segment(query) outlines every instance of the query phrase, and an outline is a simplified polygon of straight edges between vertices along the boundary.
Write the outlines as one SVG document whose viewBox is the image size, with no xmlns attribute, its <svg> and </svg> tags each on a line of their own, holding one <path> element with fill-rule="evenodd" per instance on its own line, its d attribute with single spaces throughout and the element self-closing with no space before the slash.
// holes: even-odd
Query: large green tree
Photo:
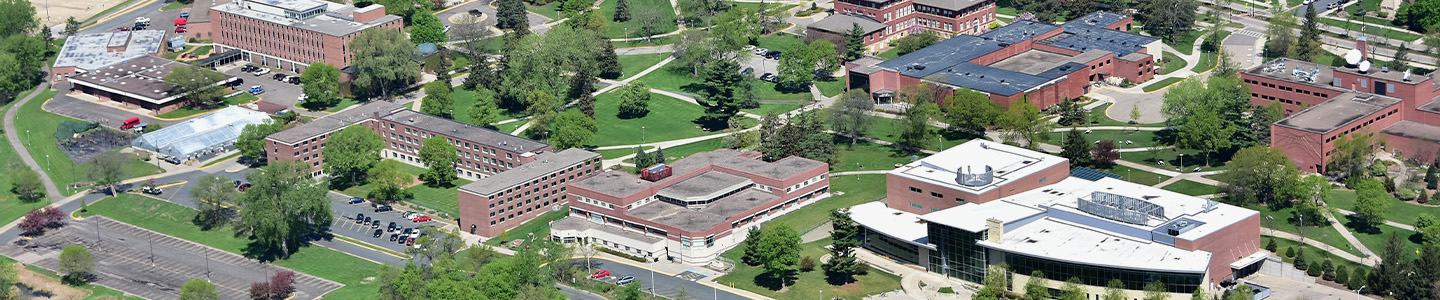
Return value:
<svg viewBox="0 0 1440 300">
<path fill-rule="evenodd" d="M 19 200 L 29 202 L 34 202 L 45 198 L 46 192 L 43 182 L 36 171 L 27 167 L 18 166 L 11 169 L 11 179 L 12 183 L 11 192 L 15 194 Z"/>
<path fill-rule="evenodd" d="M 82 282 L 87 281 L 94 271 L 94 256 L 85 246 L 78 244 L 74 244 L 65 247 L 57 258 L 58 262 L 58 272 L 63 273 L 66 279 L 76 282 Z"/>
<path fill-rule="evenodd" d="M 844 55 L 845 61 L 852 61 L 860 58 L 865 55 L 865 43 L 864 39 L 866 33 L 858 23 L 853 23 L 851 29 L 845 33 L 846 39 L 846 50 Z"/>
<path fill-rule="evenodd" d="M 454 119 L 454 103 L 452 89 L 448 83 L 449 82 L 433 81 L 428 83 L 423 87 L 426 94 L 421 103 L 421 112 L 449 119 Z"/>
<path fill-rule="evenodd" d="M 1395 23 L 1404 25 L 1413 31 L 1433 33 L 1440 30 L 1440 1 L 1430 0 L 1419 0 L 1415 1 L 1402 1 L 1395 15 Z"/>
<path fill-rule="evenodd" d="M 1294 59 L 1310 61 L 1315 59 L 1323 52 L 1319 26 L 1319 19 L 1314 5 L 1306 5 L 1307 9 L 1304 18 L 1300 33 L 1296 40 L 1295 44 L 1290 47 L 1287 56 Z"/>
<path fill-rule="evenodd" d="M 897 55 L 904 55 L 935 44 L 941 40 L 937 34 L 927 30 L 920 33 L 913 34 L 900 38 L 896 42 Z"/>
<path fill-rule="evenodd" d="M 400 162 L 393 160 L 382 160 L 367 171 L 368 180 L 377 186 L 366 195 L 372 201 L 383 203 L 393 203 L 410 197 L 413 195 L 404 188 L 408 186 L 415 180 L 415 176 L 404 170 Z"/>
<path fill-rule="evenodd" d="M 219 296 L 214 285 L 210 282 L 203 279 L 193 279 L 186 282 L 181 288 L 179 299 L 182 300 L 215 300 L 219 299 Z"/>
<path fill-rule="evenodd" d="M 268 136 L 286 129 L 284 125 L 271 122 L 272 123 L 246 125 L 242 130 L 240 136 L 236 139 L 235 146 L 242 156 L 250 158 L 256 162 L 262 162 L 266 161 L 268 152 L 265 148 L 265 141 Z"/>
<path fill-rule="evenodd" d="M 1361 179 L 1354 187 L 1356 195 L 1355 206 L 1354 205 L 1355 212 L 1360 218 L 1361 223 L 1372 228 L 1377 228 L 1385 222 L 1385 217 L 1391 205 L 1390 201 L 1394 201 L 1379 180 L 1373 178 Z"/>
<path fill-rule="evenodd" d="M 1060 292 L 1057 296 L 1056 300 L 1088 300 L 1088 293 L 1080 286 L 1082 281 L 1077 277 L 1071 277 L 1060 287 Z M 1201 299 L 1205 300 L 1209 299 Z"/>
<path fill-rule="evenodd" d="M 333 106 L 339 103 L 340 99 L 339 93 L 340 75 L 340 69 L 334 66 L 324 63 L 317 63 L 309 66 L 301 75 L 302 88 L 303 94 L 306 98 L 301 105 L 313 109 L 319 109 Z"/>
<path fill-rule="evenodd" d="M 186 65 L 180 65 L 172 69 L 162 80 L 169 89 L 171 94 L 184 94 L 188 106 L 211 107 L 216 106 L 216 100 L 222 96 L 222 91 L 219 83 L 225 80 L 226 76 L 218 72 L 198 67 Z"/>
<path fill-rule="evenodd" d="M 525 33 L 529 32 L 529 28 L 528 13 L 522 0 L 498 0 L 496 16 L 497 20 L 496 27 L 503 29 L 511 29 L 517 32 Z"/>
<path fill-rule="evenodd" d="M 1298 28 L 1298 23 L 1296 17 L 1291 13 L 1287 11 L 1275 15 L 1269 19 L 1265 33 L 1266 41 L 1264 47 L 1265 54 L 1270 57 L 1283 56 L 1288 54 L 1291 48 L 1296 42 L 1297 38 L 1294 29 Z"/>
<path fill-rule="evenodd" d="M 1193 25 L 1197 17 L 1198 1 L 1192 0 L 1154 0 L 1138 2 L 1136 18 L 1141 18 L 1145 25 L 1144 30 L 1167 41 L 1174 41 L 1193 30 Z"/>
<path fill-rule="evenodd" d="M 195 216 L 193 221 L 202 227 L 208 229 L 223 225 L 231 221 L 235 212 L 232 208 L 238 206 L 243 195 L 236 188 L 229 179 L 213 175 L 205 175 L 190 190 L 190 195 L 195 200 L 200 212 Z"/>
<path fill-rule="evenodd" d="M 1050 132 L 1054 125 L 1041 115 L 1039 109 L 1027 100 L 1022 98 L 1022 100 L 1011 104 L 1006 113 L 999 118 L 999 127 L 1004 130 L 1004 140 L 1032 149 L 1038 149 L 1040 142 L 1048 139 Z"/>
<path fill-rule="evenodd" d="M 901 118 L 894 121 L 900 134 L 899 140 L 899 144 L 909 147 L 908 150 L 916 152 L 929 147 L 936 136 L 935 131 L 930 124 L 933 118 L 939 115 L 939 110 L 937 106 L 934 102 L 925 101 L 914 104 L 902 114 Z"/>
<path fill-rule="evenodd" d="M 624 119 L 640 118 L 646 116 L 649 112 L 649 103 L 651 99 L 651 94 L 650 89 L 644 82 L 632 82 L 620 88 L 620 102 L 618 105 L 618 117 Z"/>
<path fill-rule="evenodd" d="M 819 57 L 810 47 L 801 45 L 803 47 L 795 47 L 789 51 L 785 52 L 781 57 L 777 66 L 777 84 L 781 87 L 794 88 L 808 86 L 813 80 Z"/>
<path fill-rule="evenodd" d="M 788 283 L 791 269 L 800 260 L 800 249 L 799 245 L 801 241 L 799 234 L 792 228 L 784 224 L 768 226 L 762 230 L 763 234 L 758 243 L 757 256 L 765 273 L 771 278 L 780 280 L 782 286 Z"/>
<path fill-rule="evenodd" d="M 860 263 L 855 256 L 854 250 L 860 247 L 859 237 L 862 229 L 850 216 L 848 209 L 831 210 L 830 219 L 832 226 L 831 236 L 832 244 L 830 251 L 830 259 L 821 266 L 826 272 L 828 280 L 832 283 L 848 283 L 854 281 L 854 276 L 860 272 Z"/>
<path fill-rule="evenodd" d="M 873 122 L 871 117 L 866 114 L 874 109 L 874 103 L 871 99 L 868 93 L 860 89 L 854 89 L 844 94 L 834 106 L 830 110 L 829 124 L 831 129 L 840 132 L 846 133 L 853 137 L 859 137 L 864 136 L 865 132 L 871 126 Z M 852 137 L 850 145 L 854 145 L 858 139 Z"/>
<path fill-rule="evenodd" d="M 35 7 L 27 0 L 0 0 L 0 33 L 9 34 L 19 34 L 24 35 L 33 33 L 39 26 L 43 26 L 40 21 L 36 16 Z"/>
<path fill-rule="evenodd" d="M 590 142 L 598 131 L 598 126 L 594 119 L 588 117 L 583 114 L 576 111 L 568 111 L 559 115 L 552 127 L 552 133 L 550 136 L 550 142 L 554 144 L 554 148 L 559 149 L 576 148 L 581 147 Z"/>
<path fill-rule="evenodd" d="M 98 185 L 110 189 L 110 195 L 118 195 L 116 191 L 116 186 L 124 179 L 126 172 L 126 167 L 130 162 L 134 160 L 133 156 L 116 152 L 107 152 L 88 164 L 90 165 L 88 176 L 91 179 Z"/>
<path fill-rule="evenodd" d="M 347 178 L 351 186 L 359 184 L 359 180 L 364 174 L 368 170 L 381 159 L 380 152 L 386 145 L 382 137 L 363 125 L 352 125 L 333 134 L 327 139 L 326 144 L 321 150 L 325 158 L 324 167 L 327 173 L 340 178 Z"/>
<path fill-rule="evenodd" d="M 1366 173 L 1365 169 L 1369 164 L 1370 159 L 1376 149 L 1381 142 L 1374 133 L 1366 132 L 1352 132 L 1335 140 L 1330 159 L 1326 167 L 1327 173 L 1343 176 L 1347 184 L 1352 183 L 1352 179 L 1359 179 L 1365 177 Z"/>
<path fill-rule="evenodd" d="M 1212 111 L 1204 110 L 1194 113 L 1179 129 L 1177 135 L 1180 146 L 1186 148 L 1200 151 L 1206 155 L 1205 164 L 1209 166 L 1209 158 L 1212 153 L 1222 151 L 1230 148 L 1235 128 L 1229 126 Z"/>
<path fill-rule="evenodd" d="M 368 92 L 372 95 L 388 98 L 392 91 L 405 87 L 419 78 L 418 65 L 414 58 L 418 56 L 418 49 L 400 31 L 378 27 L 365 30 L 350 41 L 349 46 L 355 54 L 351 66 L 354 70 L 355 77 L 352 82 L 359 88 Z"/>
<path fill-rule="evenodd" d="M 1238 150 L 1228 164 L 1229 171 L 1216 176 L 1223 183 L 1222 190 L 1230 196 L 1226 198 L 1238 205 L 1247 205 L 1260 203 L 1275 204 L 1288 199 L 1294 195 L 1299 183 L 1299 172 L 1293 163 L 1280 149 L 1264 146 L 1258 146 Z"/>
<path fill-rule="evenodd" d="M 326 194 L 326 184 L 310 177 L 311 167 L 304 162 L 288 161 L 279 161 L 262 168 L 260 172 L 249 173 L 246 177 L 253 185 L 245 191 L 240 201 L 240 232 L 247 234 L 252 239 L 246 250 L 263 259 L 283 258 L 298 250 L 311 235 L 324 232 L 333 220 L 329 199 Z"/>
<path fill-rule="evenodd" d="M 741 110 L 740 100 L 737 94 L 737 87 L 744 77 L 735 71 L 739 69 L 737 61 L 727 59 L 712 63 L 705 72 L 702 91 L 704 99 L 699 102 L 705 109 L 706 113 L 698 121 L 701 125 L 711 129 L 725 129 L 728 125 L 728 120 Z"/>
<path fill-rule="evenodd" d="M 961 88 L 954 91 L 942 108 L 946 122 L 954 128 L 964 130 L 976 135 L 983 134 L 987 127 L 995 124 L 1004 113 L 1004 109 L 990 101 L 988 95 L 965 88 Z"/>
<path fill-rule="evenodd" d="M 475 101 L 467 112 L 470 118 L 470 124 L 492 128 L 494 128 L 494 124 L 500 121 L 502 117 L 502 112 L 495 101 L 495 93 L 487 89 L 481 89 L 475 92 Z"/>
<path fill-rule="evenodd" d="M 1052 299 L 1050 292 L 1050 288 L 1045 285 L 1046 280 L 1043 272 L 1039 270 L 1035 270 L 1031 274 L 1024 287 L 1024 296 L 1020 299 L 1027 300 L 1047 300 Z"/>
<path fill-rule="evenodd" d="M 431 43 L 441 43 L 448 40 L 445 30 L 445 26 L 437 16 L 431 13 L 426 9 L 412 16 L 410 25 L 407 26 L 411 41 L 416 44 Z"/>
<path fill-rule="evenodd" d="M 419 176 L 421 180 L 432 186 L 442 186 L 448 184 L 457 178 L 455 167 L 455 163 L 459 160 L 456 147 L 447 140 L 447 138 L 440 136 L 435 136 L 423 141 L 419 154 L 421 163 L 427 166 L 427 170 Z"/>
<path fill-rule="evenodd" d="M 1092 144 L 1088 141 L 1080 130 L 1076 129 L 1071 129 L 1066 134 L 1060 155 L 1062 157 L 1070 160 L 1071 164 L 1077 166 L 1087 166 L 1090 162 L 1091 156 Z"/>
</svg>

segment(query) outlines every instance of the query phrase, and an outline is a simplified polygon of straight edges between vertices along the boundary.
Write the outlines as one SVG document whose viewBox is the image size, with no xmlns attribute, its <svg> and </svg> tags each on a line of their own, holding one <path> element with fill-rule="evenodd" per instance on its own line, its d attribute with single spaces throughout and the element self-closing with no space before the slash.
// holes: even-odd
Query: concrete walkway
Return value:
<svg viewBox="0 0 1440 300">
<path fill-rule="evenodd" d="M 1400 223 L 1392 221 L 1386 220 L 1384 224 L 1411 231 L 1418 231 L 1414 226 L 1407 224 Z M 1334 209 L 1338 212 L 1347 215 L 1355 215 L 1356 213 L 1348 210 L 1337 208 Z"/>
<path fill-rule="evenodd" d="M 50 89 L 50 85 L 48 81 L 49 76 L 45 76 L 45 78 L 32 92 L 13 104 L 5 113 L 3 123 L 7 139 L 23 162 L 30 168 L 37 171 L 41 180 L 45 187 L 47 196 L 53 200 L 63 196 L 55 183 L 34 159 L 30 152 L 24 145 L 18 135 L 20 131 L 16 129 L 15 124 L 18 110 L 27 103 L 37 96 L 43 91 Z M 42 132 L 36 134 L 51 134 Z M 49 74 L 48 68 L 45 73 Z"/>
<path fill-rule="evenodd" d="M 1304 244 L 1323 250 L 1338 257 L 1354 262 L 1369 266 L 1375 266 L 1380 260 L 1377 256 L 1373 256 L 1369 259 L 1362 258 L 1348 252 L 1336 248 L 1327 244 L 1311 239 L 1305 239 L 1297 235 L 1292 233 L 1266 228 L 1262 234 L 1266 235 L 1296 241 L 1303 241 Z"/>
<path fill-rule="evenodd" d="M 903 294 L 891 293 L 865 299 L 970 299 L 973 295 L 972 290 L 968 288 L 968 284 L 956 279 L 948 278 L 940 274 L 930 272 L 916 265 L 898 262 L 874 253 L 867 249 L 857 248 L 854 253 L 858 259 L 872 266 L 871 272 L 888 272 L 900 276 Z M 950 287 L 958 294 L 940 294 L 938 290 L 944 287 Z M 921 287 L 922 282 L 927 286 Z"/>
</svg>

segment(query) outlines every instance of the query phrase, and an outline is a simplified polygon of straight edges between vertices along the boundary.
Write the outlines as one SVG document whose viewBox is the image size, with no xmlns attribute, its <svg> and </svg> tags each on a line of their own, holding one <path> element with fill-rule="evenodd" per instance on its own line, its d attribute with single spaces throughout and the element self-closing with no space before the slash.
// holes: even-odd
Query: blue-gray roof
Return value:
<svg viewBox="0 0 1440 300">
<path fill-rule="evenodd" d="M 1057 29 L 1059 26 L 1049 24 L 1026 21 L 1019 21 L 1009 25 L 997 28 L 981 35 L 981 37 L 995 40 L 1004 43 L 1012 44 L 1032 39 L 1040 35 Z"/>
<path fill-rule="evenodd" d="M 1145 45 L 1159 40 L 1158 38 L 1104 28 L 1128 17 L 1123 15 L 1099 11 L 1091 14 L 1063 24 L 1065 33 L 1046 39 L 1041 42 L 1053 46 L 1082 52 L 1091 49 L 1099 49 L 1115 53 L 1116 58 L 1144 49 Z"/>
<path fill-rule="evenodd" d="M 1105 177 L 1120 179 L 1123 177 L 1110 173 L 1087 168 L 1085 167 L 1075 167 L 1071 172 L 1070 176 L 1091 181 L 1097 181 Z"/>
</svg>

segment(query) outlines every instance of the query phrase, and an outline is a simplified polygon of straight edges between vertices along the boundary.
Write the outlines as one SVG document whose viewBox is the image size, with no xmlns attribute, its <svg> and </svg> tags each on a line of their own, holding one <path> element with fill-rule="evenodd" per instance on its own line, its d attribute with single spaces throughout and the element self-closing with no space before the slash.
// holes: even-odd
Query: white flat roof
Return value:
<svg viewBox="0 0 1440 300">
<path fill-rule="evenodd" d="M 984 140 L 972 140 L 893 170 L 888 174 L 948 187 L 956 190 L 974 194 L 983 194 L 1004 185 L 1015 179 L 1022 178 L 1066 161 L 1064 158 L 1027 149 Z M 987 184 L 975 186 L 962 185 L 956 182 L 958 169 L 969 167 L 981 172 L 985 165 L 993 169 L 993 181 Z"/>
<path fill-rule="evenodd" d="M 1134 270 L 1144 270 L 1165 272 L 1204 273 L 1208 269 L 1211 253 L 1204 251 L 1189 251 L 1154 242 L 1109 234 L 1100 230 L 1081 225 L 1046 218 L 1028 224 L 1005 233 L 1001 244 L 981 240 L 976 243 L 982 246 L 1002 251 L 1060 261 L 1089 265 L 1110 267 Z"/>
<path fill-rule="evenodd" d="M 1045 213 L 1043 209 L 999 201 L 994 201 L 981 204 L 967 204 L 931 213 L 919 217 L 924 220 L 972 232 L 980 232 L 987 229 L 987 220 L 992 218 L 997 219 L 1005 223 L 1010 223 Z"/>
<path fill-rule="evenodd" d="M 1102 192 L 1144 200 L 1164 208 L 1164 219 L 1152 218 L 1144 225 L 1112 221 L 1116 224 L 1149 231 L 1181 218 L 1202 222 L 1204 226 L 1198 226 L 1176 237 L 1187 240 L 1195 240 L 1252 216 L 1257 215 L 1256 211 L 1223 203 L 1213 202 L 1213 209 L 1205 213 L 1206 205 L 1212 203 L 1209 199 L 1200 198 L 1113 178 L 1106 178 L 1096 181 L 1092 181 L 1071 177 L 1052 185 L 1025 192 L 991 202 L 1007 202 L 1020 207 L 1056 209 L 1078 214 L 1093 215 L 1078 209 L 1078 199 L 1091 197 L 1092 192 Z M 998 206 L 996 209 L 1016 209 L 1011 206 Z"/>
<path fill-rule="evenodd" d="M 76 35 L 68 38 L 62 46 L 55 62 L 51 67 L 75 67 L 81 69 L 90 70 L 119 62 L 124 60 L 159 52 L 166 32 L 159 30 L 139 30 L 137 31 L 116 31 Z M 112 52 L 108 48 L 123 47 L 124 48 Z"/>
<path fill-rule="evenodd" d="M 921 220 L 919 215 L 890 208 L 882 201 L 875 201 L 853 206 L 848 211 L 852 219 L 863 226 L 896 239 L 912 242 L 917 245 L 924 245 L 928 243 L 928 229 L 925 221 Z"/>
</svg>

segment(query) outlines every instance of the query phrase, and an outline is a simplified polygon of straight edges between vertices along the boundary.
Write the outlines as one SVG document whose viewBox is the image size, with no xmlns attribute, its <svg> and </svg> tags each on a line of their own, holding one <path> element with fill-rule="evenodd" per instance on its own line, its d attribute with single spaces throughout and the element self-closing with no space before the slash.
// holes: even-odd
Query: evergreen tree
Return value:
<svg viewBox="0 0 1440 300">
<path fill-rule="evenodd" d="M 1091 143 L 1088 142 L 1082 132 L 1075 129 L 1073 129 L 1067 132 L 1065 141 L 1060 156 L 1070 160 L 1072 165 L 1079 166 L 1083 166 L 1087 165 L 1090 158 L 1091 150 Z"/>
<path fill-rule="evenodd" d="M 596 59 L 598 65 L 600 77 L 610 79 L 617 79 L 623 76 L 633 74 L 623 74 L 622 66 L 618 61 L 618 56 L 614 48 L 613 44 L 607 41 L 600 41 L 601 48 Z"/>
<path fill-rule="evenodd" d="M 859 263 L 854 254 L 854 250 L 860 246 L 859 236 L 861 228 L 850 216 L 848 210 L 844 209 L 831 210 L 830 219 L 832 224 L 831 239 L 832 237 L 831 258 L 822 267 L 825 271 L 831 283 L 847 283 L 855 281 L 853 277 L 859 270 Z"/>
<path fill-rule="evenodd" d="M 631 18 L 630 8 L 627 0 L 620 0 L 616 3 L 615 12 L 613 18 L 614 22 L 628 22 Z"/>
<path fill-rule="evenodd" d="M 1335 273 L 1335 269 L 1334 265 L 1331 260 L 1327 259 L 1321 264 L 1321 268 L 1323 279 L 1333 281 L 1336 275 Z"/>
<path fill-rule="evenodd" d="M 637 170 L 646 168 L 652 165 L 651 160 L 651 156 L 645 151 L 643 147 L 635 147 L 636 152 L 632 159 L 637 169 Z"/>
<path fill-rule="evenodd" d="M 1315 9 L 1314 5 L 1307 5 L 1307 10 L 1305 15 L 1305 19 L 1301 28 L 1301 33 L 1297 41 L 1297 45 L 1290 47 L 1290 57 L 1302 60 L 1310 60 L 1319 54 L 1319 51 L 1325 51 L 1319 48 L 1320 42 L 1320 31 L 1318 27 L 1318 22 L 1319 18 Z"/>
<path fill-rule="evenodd" d="M 663 152 L 663 148 L 657 147 L 655 151 L 651 153 L 651 160 L 652 164 L 661 164 L 667 162 L 667 158 Z"/>
<path fill-rule="evenodd" d="M 726 59 L 712 63 L 706 71 L 704 76 L 703 87 L 704 100 L 699 103 L 705 108 L 706 114 L 700 117 L 699 122 L 702 126 L 713 130 L 724 129 L 728 126 L 728 121 L 740 111 L 741 107 L 736 88 L 739 83 L 744 80 L 744 76 L 735 71 L 739 69 L 739 64 L 733 60 Z"/>
<path fill-rule="evenodd" d="M 1410 49 L 1408 49 L 1408 43 L 1401 43 L 1401 46 L 1396 50 L 1396 54 L 1393 56 L 1393 60 L 1388 62 L 1387 65 L 1389 69 L 1397 71 L 1401 71 L 1410 68 L 1409 65 L 1408 52 L 1410 52 Z"/>
<path fill-rule="evenodd" d="M 1311 262 L 1306 270 L 1306 274 L 1312 277 L 1321 276 L 1323 273 L 1321 264 L 1318 262 Z"/>
<path fill-rule="evenodd" d="M 1365 284 L 1368 280 L 1368 269 L 1361 267 L 1357 267 L 1351 274 L 1351 275 L 1347 281 L 1347 287 L 1351 289 L 1357 289 Z"/>
<path fill-rule="evenodd" d="M 1271 252 L 1274 253 L 1277 251 L 1277 244 L 1275 240 L 1276 239 L 1271 239 L 1266 243 L 1265 248 L 1266 250 Z"/>
<path fill-rule="evenodd" d="M 590 93 L 584 93 L 579 97 L 577 104 L 579 111 L 585 115 L 590 118 L 595 118 L 595 110 L 594 106 L 595 102 L 594 96 Z"/>
<path fill-rule="evenodd" d="M 452 96 L 452 90 L 448 82 L 437 81 L 433 81 L 424 85 L 425 96 L 420 102 L 422 112 L 428 114 L 448 119 L 453 119 L 454 104 Z"/>
<path fill-rule="evenodd" d="M 1296 253 L 1295 248 L 1293 247 L 1287 247 L 1285 253 L 1284 252 L 1285 257 L 1295 257 Z"/>
<path fill-rule="evenodd" d="M 529 33 L 528 22 L 528 14 L 525 8 L 525 4 L 520 0 L 498 0 L 496 16 L 497 20 L 496 26 L 502 29 L 514 29 L 517 33 L 522 32 Z M 524 34 L 518 34 L 515 36 L 520 36 Z"/>
<path fill-rule="evenodd" d="M 1303 246 L 1296 246 L 1300 248 L 1295 254 L 1293 263 L 1296 268 L 1300 270 L 1307 270 L 1308 266 L 1305 257 L 1305 252 Z"/>
<path fill-rule="evenodd" d="M 1425 204 L 1429 202 L 1429 198 L 1430 198 L 1428 190 L 1423 189 L 1419 189 L 1418 192 L 1419 192 L 1417 197 L 1416 200 L 1417 203 Z"/>
<path fill-rule="evenodd" d="M 1341 265 L 1336 268 L 1333 281 L 1342 285 L 1346 285 L 1349 279 L 1350 279 L 1350 275 L 1348 271 L 1348 267 Z"/>
<path fill-rule="evenodd" d="M 760 241 L 762 238 L 762 232 L 758 226 L 752 226 L 747 233 L 747 236 L 743 243 L 744 254 L 742 260 L 745 264 L 753 266 L 761 263 L 759 254 L 760 250 Z"/>
<path fill-rule="evenodd" d="M 861 58 L 865 53 L 865 45 L 864 41 L 865 33 L 862 27 L 858 23 L 854 23 L 852 29 L 846 33 L 846 48 L 844 58 L 848 61 L 852 61 Z"/>
<path fill-rule="evenodd" d="M 1440 184 L 1440 173 L 1436 173 L 1440 170 L 1440 156 L 1437 156 L 1437 162 L 1432 164 L 1427 168 L 1424 180 L 1426 184 L 1426 189 L 1436 189 L 1438 184 Z"/>
</svg>

